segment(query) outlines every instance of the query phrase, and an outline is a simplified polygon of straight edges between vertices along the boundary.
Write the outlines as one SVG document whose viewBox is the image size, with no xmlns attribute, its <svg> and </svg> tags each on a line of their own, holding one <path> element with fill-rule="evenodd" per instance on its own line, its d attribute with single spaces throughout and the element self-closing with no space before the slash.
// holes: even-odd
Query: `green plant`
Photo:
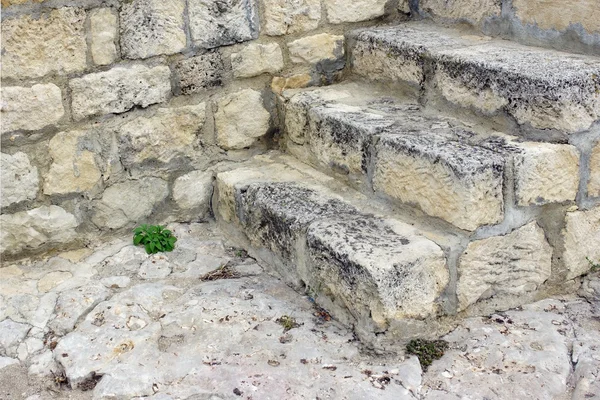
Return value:
<svg viewBox="0 0 600 400">
<path fill-rule="evenodd" d="M 283 315 L 275 321 L 284 328 L 284 333 L 294 328 L 300 327 L 302 325 L 298 323 L 297 323 L 296 319 L 290 316 L 286 315 Z"/>
<path fill-rule="evenodd" d="M 433 361 L 442 357 L 450 345 L 444 340 L 436 340 L 432 341 L 421 339 L 414 339 L 407 344 L 406 349 L 409 354 L 413 354 L 417 356 L 424 371 L 431 365 Z"/>
<path fill-rule="evenodd" d="M 173 250 L 177 238 L 173 236 L 171 231 L 164 228 L 164 226 L 146 225 L 145 224 L 138 227 L 133 231 L 134 235 L 133 240 L 134 245 L 143 245 L 148 254 L 153 254 L 159 252 L 169 252 Z"/>
<path fill-rule="evenodd" d="M 588 257 L 586 257 L 586 260 L 590 263 L 592 272 L 593 271 L 600 270 L 600 261 L 596 263 L 595 263 Z"/>
</svg>

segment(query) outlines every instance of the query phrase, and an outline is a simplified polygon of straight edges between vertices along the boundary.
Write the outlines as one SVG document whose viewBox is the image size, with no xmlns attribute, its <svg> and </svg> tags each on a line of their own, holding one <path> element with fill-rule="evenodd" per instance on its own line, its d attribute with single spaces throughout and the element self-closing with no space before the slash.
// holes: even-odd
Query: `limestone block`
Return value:
<svg viewBox="0 0 600 400">
<path fill-rule="evenodd" d="M 598 142 L 593 149 L 591 154 L 589 163 L 590 167 L 590 172 L 588 184 L 588 196 L 593 197 L 600 197 L 600 142 Z"/>
<path fill-rule="evenodd" d="M 117 57 L 117 51 L 115 43 L 117 36 L 117 16 L 112 12 L 110 8 L 99 8 L 90 11 L 90 32 L 91 38 L 90 49 L 93 62 L 97 65 L 107 65 L 113 63 Z"/>
<path fill-rule="evenodd" d="M 75 239 L 77 235 L 75 229 L 78 225 L 75 216 L 69 213 L 60 207 L 52 205 L 50 206 L 44 206 L 34 209 L 13 214 L 4 214 L 0 216 L 0 220 L 2 228 L 0 235 L 0 253 L 14 254 L 26 249 L 35 249 L 45 244 L 58 244 L 67 243 Z"/>
<path fill-rule="evenodd" d="M 195 45 L 204 48 L 213 48 L 250 40 L 258 38 L 259 30 L 258 7 L 257 0 L 225 0 L 217 2 L 213 0 L 189 0 L 188 5 L 191 36 Z"/>
<path fill-rule="evenodd" d="M 589 272 L 591 268 L 591 265 L 587 258 L 596 264 L 600 263 L 600 248 L 597 243 L 600 243 L 600 206 L 598 206 L 586 211 L 580 211 L 568 212 L 566 216 L 566 224 L 563 231 L 565 250 L 562 259 L 569 272 L 568 273 L 566 279 L 571 279 Z"/>
<path fill-rule="evenodd" d="M 12 155 L 4 153 L 0 153 L 1 199 L 1 208 L 23 201 L 35 199 L 37 195 L 39 180 L 37 167 L 31 165 L 28 156 L 24 153 L 18 152 Z"/>
<path fill-rule="evenodd" d="M 86 148 L 86 131 L 68 131 L 57 133 L 49 143 L 49 154 L 52 160 L 52 163 L 44 184 L 44 194 L 48 195 L 61 194 L 76 193 L 88 191 L 92 189 L 101 182 L 102 178 L 101 172 L 96 163 L 94 153 Z"/>
<path fill-rule="evenodd" d="M 29 324 L 15 322 L 7 318 L 0 322 L 0 351 L 6 356 L 13 357 L 17 355 L 17 349 L 20 343 L 24 340 L 31 328 Z"/>
<path fill-rule="evenodd" d="M 132 59 L 145 58 L 163 54 L 175 54 L 186 48 L 186 35 L 184 29 L 184 16 L 185 0 L 172 0 L 168 1 L 158 0 L 135 0 L 130 3 L 124 3 L 120 12 L 121 42 L 121 49 L 124 57 Z"/>
<path fill-rule="evenodd" d="M 115 67 L 108 71 L 89 74 L 83 77 L 70 80 L 69 85 L 72 91 L 72 112 L 75 120 L 80 120 L 89 116 L 124 112 L 136 106 L 146 107 L 152 104 L 163 102 L 167 100 L 171 92 L 170 79 L 170 69 L 164 65 L 151 68 L 141 65 L 134 65 L 130 67 Z"/>
<path fill-rule="evenodd" d="M 551 268 L 552 249 L 545 239 L 544 231 L 534 221 L 504 236 L 492 237 L 471 242 L 459 260 L 457 290 L 459 309 L 463 310 L 479 300 L 494 296 L 513 295 L 517 296 L 534 291 L 550 277 Z"/>
<path fill-rule="evenodd" d="M 327 15 L 329 22 L 336 24 L 347 22 L 356 22 L 369 20 L 385 15 L 385 10 L 386 0 L 356 0 L 352 1 L 342 0 L 325 0 Z"/>
<path fill-rule="evenodd" d="M 65 74 L 82 71 L 86 66 L 86 58 L 87 46 L 85 36 L 85 24 L 86 14 L 83 9 L 64 7 L 53 11 L 38 18 L 26 15 L 3 20 L 1 25 L 2 37 L 2 77 L 7 77 L 19 79 L 41 77 L 51 73 Z"/>
<path fill-rule="evenodd" d="M 100 228 L 118 229 L 129 224 L 137 224 L 143 222 L 152 212 L 157 204 L 166 199 L 169 193 L 167 182 L 161 179 L 152 177 L 149 177 L 138 180 L 133 180 L 115 184 L 106 189 L 100 201 L 96 201 L 94 205 L 95 213 L 92 217 L 92 221 Z"/>
<path fill-rule="evenodd" d="M 215 113 L 215 124 L 217 140 L 217 144 L 224 149 L 242 149 L 250 146 L 260 137 L 266 134 L 269 127 L 270 113 L 264 108 L 261 93 L 255 90 L 249 89 L 245 89 L 222 98 L 217 103 L 218 110 Z"/>
<path fill-rule="evenodd" d="M 267 35 L 275 36 L 298 33 L 309 31 L 317 28 L 321 18 L 321 4 L 320 0 L 263 0 L 264 8 L 264 28 Z"/>
<path fill-rule="evenodd" d="M 570 27 L 579 24 L 589 33 L 600 33 L 600 9 L 596 0 L 579 0 L 566 7 L 564 2 L 559 0 L 513 0 L 512 4 L 515 11 L 516 17 L 526 24 L 537 25 L 539 28 L 547 30 L 554 29 L 558 31 L 563 31 Z"/>
<path fill-rule="evenodd" d="M 175 64 L 174 69 L 181 92 L 184 95 L 201 92 L 207 89 L 223 85 L 223 75 L 224 67 L 220 52 L 211 52 L 205 54 L 189 58 L 181 61 Z"/>
<path fill-rule="evenodd" d="M 206 118 L 204 102 L 196 105 L 157 109 L 153 116 L 140 116 L 128 122 L 119 128 L 117 132 L 119 139 L 119 149 L 121 161 L 126 166 L 141 163 L 148 160 L 158 161 L 162 163 L 168 163 L 175 159 L 193 159 L 198 141 L 198 136 L 202 129 Z"/>
<path fill-rule="evenodd" d="M 63 336 L 73 330 L 80 318 L 88 314 L 98 304 L 108 298 L 111 293 L 109 290 L 99 283 L 92 283 L 81 288 L 69 290 L 60 293 L 57 299 L 54 311 L 56 315 L 54 319 L 48 324 L 49 328 L 58 335 Z"/>
<path fill-rule="evenodd" d="M 276 43 L 264 44 L 253 44 L 246 45 L 240 52 L 231 54 L 231 62 L 234 76 L 237 78 L 244 78 L 257 76 L 263 73 L 275 73 L 281 71 L 284 65 L 283 55 L 280 46 Z"/>
<path fill-rule="evenodd" d="M 478 26 L 485 20 L 494 16 L 500 16 L 502 5 L 502 1 L 496 0 L 422 0 L 420 3 L 421 10 L 430 14 L 434 17 L 453 20 L 467 21 L 472 24 Z"/>
<path fill-rule="evenodd" d="M 2 87 L 1 92 L 2 102 L 1 106 L 2 128 L 2 133 L 18 130 L 37 130 L 49 125 L 55 124 L 64 116 L 64 110 L 62 102 L 62 94 L 60 88 L 53 84 L 37 84 L 30 87 Z"/>
<path fill-rule="evenodd" d="M 312 79 L 309 74 L 296 74 L 291 76 L 285 77 L 274 77 L 271 84 L 271 89 L 276 93 L 281 94 L 284 90 L 289 89 L 297 89 L 307 87 L 310 83 Z"/>
<path fill-rule="evenodd" d="M 210 209 L 210 204 L 213 191 L 213 171 L 193 171 L 176 179 L 173 186 L 173 198 L 182 211 L 189 211 L 194 213 L 189 215 L 196 220 L 202 219 L 207 216 Z"/>
<path fill-rule="evenodd" d="M 398 10 L 399 12 L 407 14 L 410 13 L 410 1 L 408 0 L 400 0 L 398 6 Z"/>
<path fill-rule="evenodd" d="M 344 54 L 344 37 L 340 35 L 334 35 L 323 33 L 316 35 L 302 38 L 289 43 L 288 46 L 292 62 L 297 63 L 317 63 L 321 61 L 341 58 Z"/>
</svg>

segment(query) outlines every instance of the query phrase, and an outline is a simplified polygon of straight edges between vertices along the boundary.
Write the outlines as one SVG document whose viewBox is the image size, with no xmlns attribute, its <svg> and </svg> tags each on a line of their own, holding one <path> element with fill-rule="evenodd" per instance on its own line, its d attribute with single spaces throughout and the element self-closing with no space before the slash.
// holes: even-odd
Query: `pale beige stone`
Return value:
<svg viewBox="0 0 600 400">
<path fill-rule="evenodd" d="M 48 292 L 61 284 L 71 278 L 72 278 L 72 274 L 70 272 L 62 271 L 54 271 L 49 273 L 44 276 L 38 281 L 37 288 L 40 293 L 44 293 Z"/>
<path fill-rule="evenodd" d="M 543 283 L 550 277 L 551 269 L 552 249 L 545 239 L 544 231 L 534 221 L 504 236 L 492 237 L 471 242 L 459 260 L 457 288 L 457 293 L 459 304 L 459 310 L 463 310 L 478 301 L 489 297 L 516 296 L 535 291 Z"/>
<path fill-rule="evenodd" d="M 4 153 L 0 153 L 0 162 L 1 190 L 0 203 L 3 208 L 22 201 L 31 200 L 37 197 L 39 180 L 37 167 L 31 165 L 28 156 L 24 153 L 18 152 L 12 155 Z"/>
<path fill-rule="evenodd" d="M 124 57 L 133 59 L 150 57 L 163 54 L 168 55 L 178 53 L 186 47 L 186 36 L 184 28 L 184 16 L 185 0 L 135 0 L 128 3 L 124 3 L 120 13 L 121 41 L 121 49 Z"/>
<path fill-rule="evenodd" d="M 406 14 L 410 13 L 410 4 L 409 0 L 400 0 L 398 6 L 398 11 Z"/>
<path fill-rule="evenodd" d="M 590 172 L 588 184 L 588 196 L 593 197 L 600 197 L 600 142 L 598 142 L 593 149 L 591 154 L 589 163 L 590 167 Z"/>
<path fill-rule="evenodd" d="M 329 59 L 337 59 L 342 57 L 344 53 L 344 37 L 340 35 L 332 35 L 325 33 L 320 34 L 299 39 L 289 43 L 288 46 L 292 62 L 297 63 L 315 63 Z"/>
<path fill-rule="evenodd" d="M 308 87 L 312 79 L 309 74 L 297 74 L 287 77 L 274 77 L 271 83 L 271 89 L 276 93 L 281 94 L 284 90 L 289 89 L 295 89 Z"/>
<path fill-rule="evenodd" d="M 600 206 L 598 206 L 586 211 L 580 211 L 568 212 L 566 216 L 566 223 L 563 231 L 565 250 L 562 259 L 568 271 L 566 279 L 572 279 L 578 276 L 588 273 L 591 269 L 591 264 L 589 260 L 595 263 L 600 263 Z"/>
<path fill-rule="evenodd" d="M 125 165 L 136 164 L 148 160 L 154 160 L 167 163 L 176 158 L 186 157 L 193 160 L 198 137 L 206 120 L 205 103 L 201 103 L 197 105 L 158 109 L 153 116 L 140 116 L 123 125 L 118 131 L 121 160 Z"/>
<path fill-rule="evenodd" d="M 146 107 L 152 104 L 165 102 L 171 94 L 170 75 L 170 69 L 166 66 L 159 66 L 151 68 L 139 64 L 127 67 L 115 67 L 108 71 L 89 74 L 81 78 L 72 79 L 69 83 L 72 93 L 72 109 L 74 120 L 80 120 L 89 116 L 124 112 L 136 106 Z"/>
<path fill-rule="evenodd" d="M 86 15 L 83 9 L 64 7 L 42 15 L 38 18 L 27 15 L 4 19 L 1 26 L 2 34 L 2 76 L 14 78 L 30 78 L 41 77 L 51 73 L 65 74 L 82 71 L 86 66 L 86 57 L 87 47 L 85 37 L 85 23 Z"/>
<path fill-rule="evenodd" d="M 281 71 L 284 66 L 283 54 L 278 43 L 262 44 L 257 44 L 253 43 L 247 45 L 239 52 L 231 54 L 231 62 L 234 76 L 237 78 L 244 78 L 256 76 L 265 73 L 275 73 Z"/>
<path fill-rule="evenodd" d="M 94 159 L 95 154 L 85 148 L 86 131 L 69 131 L 57 133 L 49 143 L 49 154 L 52 160 L 52 163 L 44 184 L 44 194 L 48 195 L 59 194 L 77 193 L 88 191 L 92 189 L 101 182 L 101 173 Z"/>
<path fill-rule="evenodd" d="M 261 93 L 252 89 L 245 89 L 222 98 L 217 103 L 218 110 L 215 113 L 215 124 L 217 140 L 218 145 L 225 149 L 242 149 L 250 146 L 255 143 L 258 138 L 266 134 L 269 127 L 270 114 L 264 107 Z"/>
<path fill-rule="evenodd" d="M 355 0 L 351 1 L 345 0 L 325 0 L 327 15 L 329 22 L 336 24 L 347 22 L 356 22 L 370 20 L 385 15 L 385 6 L 388 0 Z"/>
<path fill-rule="evenodd" d="M 97 65 L 107 65 L 113 63 L 117 57 L 117 51 L 115 43 L 117 36 L 117 16 L 112 12 L 110 8 L 98 8 L 90 12 L 90 32 L 91 38 L 90 49 L 93 62 Z"/>
<path fill-rule="evenodd" d="M 320 0 L 263 0 L 264 8 L 264 31 L 267 35 L 276 36 L 304 32 L 316 29 L 321 18 L 321 4 Z"/>
<path fill-rule="evenodd" d="M 456 80 L 452 79 L 448 74 L 442 71 L 437 71 L 435 77 L 436 85 L 438 89 L 445 98 L 451 102 L 459 105 L 463 107 L 475 108 L 487 114 L 493 114 L 508 104 L 508 100 L 489 89 L 478 90 L 476 91 L 461 84 Z"/>
<path fill-rule="evenodd" d="M 571 25 L 581 24 L 588 33 L 600 33 L 600 7 L 597 0 L 579 0 L 572 2 L 566 3 L 562 0 L 513 0 L 512 4 L 515 11 L 516 15 L 523 23 L 535 25 L 542 29 L 554 29 L 559 31 L 563 31 Z"/>
<path fill-rule="evenodd" d="M 0 215 L 0 223 L 2 227 L 0 231 L 0 253 L 14 254 L 26 249 L 35 249 L 45 244 L 55 244 L 67 243 L 75 239 L 77 236 L 75 229 L 78 225 L 75 216 L 69 213 L 60 207 L 52 205 L 50 206 L 43 206 L 32 210 L 20 212 L 13 214 L 6 214 Z"/>
<path fill-rule="evenodd" d="M 420 8 L 436 17 L 455 20 L 465 20 L 477 25 L 481 24 L 487 18 L 500 15 L 501 11 L 501 2 L 494 0 L 422 0 L 420 3 Z"/>
<path fill-rule="evenodd" d="M 527 142 L 516 144 L 522 153 L 515 155 L 515 192 L 518 205 L 524 206 L 536 204 L 540 205 L 555 202 L 574 201 L 579 187 L 579 154 L 575 146 L 556 144 Z"/>
<path fill-rule="evenodd" d="M 203 219 L 209 214 L 211 199 L 213 191 L 213 171 L 193 171 L 176 179 L 173 186 L 173 198 L 181 211 L 181 216 L 188 219 L 199 220 Z"/>
<path fill-rule="evenodd" d="M 60 88 L 53 84 L 37 84 L 30 87 L 2 87 L 1 92 L 2 101 L 1 105 L 2 133 L 18 130 L 36 130 L 51 125 L 56 124 L 64 115 L 64 110 L 62 102 L 62 94 Z"/>
</svg>

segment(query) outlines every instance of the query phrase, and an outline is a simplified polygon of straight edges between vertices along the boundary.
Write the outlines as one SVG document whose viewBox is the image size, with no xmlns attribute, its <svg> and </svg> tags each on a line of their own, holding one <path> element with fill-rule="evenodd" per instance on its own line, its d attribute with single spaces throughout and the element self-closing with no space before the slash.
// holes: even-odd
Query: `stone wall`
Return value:
<svg viewBox="0 0 600 400">
<path fill-rule="evenodd" d="M 337 78 L 344 66 L 344 32 L 351 27 L 378 24 L 383 20 L 406 19 L 407 4 L 384 0 L 359 0 L 351 2 L 336 0 L 131 0 L 2 0 L 2 154 L 1 252 L 5 259 L 82 243 L 129 229 L 140 223 L 201 220 L 209 217 L 214 172 L 268 149 L 277 130 L 274 94 L 285 88 L 326 84 Z"/>
</svg>

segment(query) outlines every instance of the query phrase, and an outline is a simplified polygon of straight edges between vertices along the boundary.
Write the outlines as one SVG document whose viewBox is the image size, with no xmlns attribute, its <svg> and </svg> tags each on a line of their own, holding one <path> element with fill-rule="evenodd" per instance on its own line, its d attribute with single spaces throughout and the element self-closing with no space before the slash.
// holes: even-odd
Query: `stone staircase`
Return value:
<svg viewBox="0 0 600 400">
<path fill-rule="evenodd" d="M 411 337 L 434 337 L 450 329 L 457 318 L 507 309 L 556 293 L 576 290 L 578 277 L 591 269 L 583 253 L 597 246 L 578 242 L 600 242 L 600 206 L 588 189 L 591 148 L 600 135 L 600 58 L 534 48 L 413 21 L 396 26 L 362 29 L 348 33 L 348 74 L 345 82 L 322 88 L 286 90 L 279 97 L 282 152 L 272 152 L 218 174 L 214 203 L 215 215 L 224 228 L 255 255 L 272 266 L 295 288 L 304 291 L 340 321 L 353 326 L 359 338 L 377 350 L 392 350 Z"/>
</svg>

